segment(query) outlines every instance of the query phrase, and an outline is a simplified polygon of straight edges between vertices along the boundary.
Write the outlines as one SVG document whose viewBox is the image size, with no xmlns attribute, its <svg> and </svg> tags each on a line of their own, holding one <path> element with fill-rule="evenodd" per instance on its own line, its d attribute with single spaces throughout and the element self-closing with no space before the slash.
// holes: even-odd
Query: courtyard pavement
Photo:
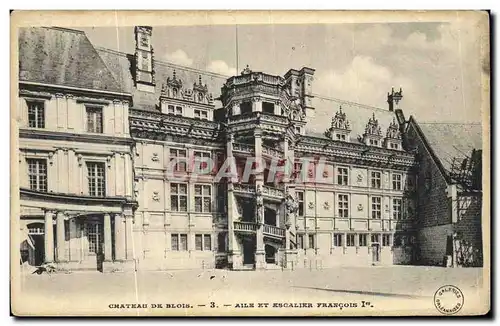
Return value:
<svg viewBox="0 0 500 326">
<path fill-rule="evenodd" d="M 21 291 L 13 294 L 14 307 L 13 312 L 24 315 L 30 311 L 47 315 L 129 315 L 133 316 L 158 315 L 175 315 L 179 316 L 202 315 L 348 315 L 360 314 L 365 315 L 390 314 L 439 314 L 434 305 L 433 297 L 437 289 L 444 285 L 455 285 L 463 292 L 465 303 L 460 313 L 486 312 L 486 306 L 478 310 L 478 302 L 486 300 L 479 297 L 479 290 L 483 285 L 482 268 L 455 268 L 392 266 L 388 267 L 340 267 L 335 269 L 282 271 L 278 270 L 254 271 L 198 270 L 159 272 L 128 272 L 103 274 L 98 272 L 74 272 L 70 274 L 35 274 L 23 275 L 20 281 Z M 132 307 L 131 304 L 142 304 L 148 307 Z M 293 308 L 288 306 L 295 303 Z"/>
</svg>

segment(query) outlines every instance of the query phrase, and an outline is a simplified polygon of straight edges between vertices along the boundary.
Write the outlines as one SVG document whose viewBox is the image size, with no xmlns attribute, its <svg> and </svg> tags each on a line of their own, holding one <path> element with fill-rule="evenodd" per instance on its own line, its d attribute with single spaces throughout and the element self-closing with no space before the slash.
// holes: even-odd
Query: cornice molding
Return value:
<svg viewBox="0 0 500 326">
<path fill-rule="evenodd" d="M 132 138 L 118 137 L 99 134 L 94 135 L 88 134 L 79 134 L 64 132 L 59 132 L 47 130 L 39 129 L 25 129 L 21 128 L 19 131 L 19 138 L 42 139 L 62 141 L 82 142 L 102 144 L 127 145 L 132 145 L 134 142 Z"/>
</svg>

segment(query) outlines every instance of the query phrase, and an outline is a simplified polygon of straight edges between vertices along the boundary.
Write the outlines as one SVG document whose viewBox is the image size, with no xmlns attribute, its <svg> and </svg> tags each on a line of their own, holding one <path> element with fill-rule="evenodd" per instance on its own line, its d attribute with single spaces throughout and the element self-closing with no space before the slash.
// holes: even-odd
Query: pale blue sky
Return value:
<svg viewBox="0 0 500 326">
<path fill-rule="evenodd" d="M 316 69 L 315 80 L 313 88 L 315 93 L 378 107 L 387 108 L 386 95 L 391 86 L 403 87 L 404 98 L 401 104 L 407 116 L 414 114 L 420 121 L 480 121 L 480 90 L 481 58 L 477 33 L 466 24 L 416 23 L 395 23 L 389 24 L 243 25 L 238 25 L 238 44 L 239 62 L 238 73 L 247 63 L 251 69 L 281 75 L 291 68 L 300 69 L 303 65 Z M 156 59 L 229 75 L 236 73 L 236 26 L 153 26 L 153 43 Z M 94 45 L 132 53 L 134 49 L 133 27 L 111 28 L 82 28 Z"/>
</svg>

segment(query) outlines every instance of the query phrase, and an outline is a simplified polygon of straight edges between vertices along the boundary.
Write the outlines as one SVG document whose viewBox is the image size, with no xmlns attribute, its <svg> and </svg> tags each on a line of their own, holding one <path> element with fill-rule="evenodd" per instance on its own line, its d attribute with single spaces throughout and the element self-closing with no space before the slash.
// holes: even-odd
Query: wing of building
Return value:
<svg viewBox="0 0 500 326">
<path fill-rule="evenodd" d="M 136 46 L 134 54 L 94 47 L 82 31 L 59 28 L 25 28 L 19 33 L 19 102 L 21 225 L 33 241 L 21 243 L 22 256 L 32 264 L 50 263 L 66 269 L 131 270 L 157 270 L 224 267 L 235 269 L 326 268 L 341 265 L 433 264 L 450 256 L 454 263 L 467 264 L 455 254 L 454 246 L 465 245 L 452 230 L 459 230 L 461 213 L 480 226 L 480 217 L 451 205 L 448 212 L 435 211 L 432 218 L 427 211 L 431 204 L 421 196 L 422 172 L 421 161 L 426 154 L 438 171 L 447 170 L 439 190 L 457 202 L 466 197 L 469 204 L 481 193 L 458 185 L 453 160 L 460 153 L 482 148 L 479 143 L 456 144 L 450 128 L 440 129 L 405 120 L 399 107 L 403 95 L 401 90 L 388 93 L 388 108 L 377 108 L 315 95 L 313 89 L 315 69 L 305 67 L 287 70 L 282 76 L 253 71 L 248 66 L 237 76 L 224 76 L 155 60 L 152 44 L 153 28 L 138 25 L 134 31 Z M 445 135 L 450 142 L 445 149 L 439 139 Z M 466 244 L 480 249 L 480 231 L 478 241 Z M 436 172 L 431 179 L 441 180 Z"/>
</svg>

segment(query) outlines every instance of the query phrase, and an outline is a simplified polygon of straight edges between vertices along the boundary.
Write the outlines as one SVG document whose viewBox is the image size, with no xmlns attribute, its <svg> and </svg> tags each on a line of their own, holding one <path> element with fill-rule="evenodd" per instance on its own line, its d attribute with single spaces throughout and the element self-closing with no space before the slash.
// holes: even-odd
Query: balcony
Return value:
<svg viewBox="0 0 500 326">
<path fill-rule="evenodd" d="M 284 197 L 285 195 L 284 191 L 280 189 L 267 186 L 263 186 L 262 191 L 262 195 L 266 198 L 272 199 L 279 200 L 281 201 Z"/>
<path fill-rule="evenodd" d="M 258 224 L 253 222 L 234 221 L 234 230 L 237 232 L 255 234 L 258 228 Z M 267 236 L 281 239 L 285 237 L 285 229 L 271 225 L 263 224 L 263 232 L 264 236 Z"/>
<path fill-rule="evenodd" d="M 257 229 L 257 224 L 253 222 L 246 222 L 238 221 L 234 221 L 234 230 L 237 231 L 247 233 L 255 233 Z"/>
<path fill-rule="evenodd" d="M 272 158 L 283 158 L 283 152 L 282 152 L 271 147 L 270 147 L 263 145 L 262 148 L 262 154 L 265 155 L 269 156 Z"/>
<path fill-rule="evenodd" d="M 250 144 L 236 143 L 234 143 L 233 146 L 233 152 L 239 153 L 250 154 L 254 154 L 254 146 Z"/>
</svg>

